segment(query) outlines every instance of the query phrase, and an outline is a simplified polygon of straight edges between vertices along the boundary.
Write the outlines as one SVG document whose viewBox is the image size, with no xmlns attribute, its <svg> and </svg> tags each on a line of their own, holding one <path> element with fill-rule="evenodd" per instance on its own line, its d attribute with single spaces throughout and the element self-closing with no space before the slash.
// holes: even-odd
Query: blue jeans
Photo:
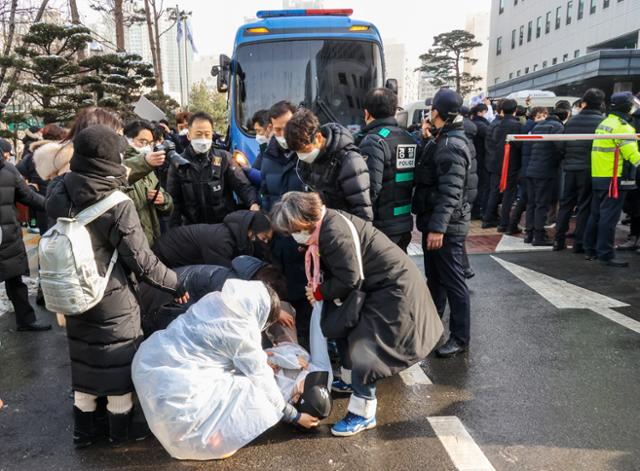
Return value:
<svg viewBox="0 0 640 471">
<path fill-rule="evenodd" d="M 336 342 L 341 363 L 343 368 L 351 370 L 351 386 L 355 395 L 366 400 L 374 400 L 376 397 L 376 389 L 375 382 L 370 384 L 364 384 L 362 371 L 356 367 L 354 370 L 349 351 L 349 344 L 348 339 L 344 338 L 345 339 L 337 339 Z"/>
</svg>

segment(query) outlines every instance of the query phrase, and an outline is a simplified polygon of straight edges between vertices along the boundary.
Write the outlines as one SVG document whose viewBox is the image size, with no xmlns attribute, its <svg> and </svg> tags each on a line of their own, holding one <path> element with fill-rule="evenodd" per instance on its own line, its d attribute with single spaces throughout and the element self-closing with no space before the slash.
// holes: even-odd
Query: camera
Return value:
<svg viewBox="0 0 640 471">
<path fill-rule="evenodd" d="M 155 146 L 154 149 L 155 152 L 164 151 L 166 159 L 169 163 L 171 165 L 177 168 L 182 166 L 189 165 L 189 161 L 176 152 L 175 148 L 175 144 L 170 140 L 166 140 L 163 142 Z"/>
</svg>

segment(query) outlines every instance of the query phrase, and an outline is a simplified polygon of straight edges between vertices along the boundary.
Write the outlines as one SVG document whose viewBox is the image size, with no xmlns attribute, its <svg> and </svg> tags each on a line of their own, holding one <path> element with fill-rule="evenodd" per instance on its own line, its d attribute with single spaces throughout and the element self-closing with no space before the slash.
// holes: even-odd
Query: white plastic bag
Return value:
<svg viewBox="0 0 640 471">
<path fill-rule="evenodd" d="M 285 403 L 261 345 L 261 331 L 265 326 L 269 311 L 269 296 L 262 283 L 230 280 L 224 286 L 222 291 L 207 295 L 171 323 L 167 329 L 155 333 L 139 347 L 132 365 L 132 376 L 141 405 L 150 428 L 163 446 L 174 458 L 200 460 L 223 458 L 250 442 L 280 420 Z"/>
</svg>

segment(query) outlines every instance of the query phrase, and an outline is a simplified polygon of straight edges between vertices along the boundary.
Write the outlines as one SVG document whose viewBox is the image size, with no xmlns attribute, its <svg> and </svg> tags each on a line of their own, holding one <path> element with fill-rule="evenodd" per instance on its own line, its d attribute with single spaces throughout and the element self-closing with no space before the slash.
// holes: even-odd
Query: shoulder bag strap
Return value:
<svg viewBox="0 0 640 471">
<path fill-rule="evenodd" d="M 360 283 L 365 280 L 364 274 L 362 256 L 360 240 L 356 229 L 353 223 L 346 217 L 343 214 L 339 213 L 344 220 L 347 224 L 349 226 L 354 243 L 356 255 L 358 262 L 359 267 Z"/>
<path fill-rule="evenodd" d="M 121 191 L 115 191 L 96 203 L 86 208 L 77 215 L 75 219 L 84 226 L 89 224 L 109 210 L 124 201 L 130 200 L 130 198 Z"/>
</svg>

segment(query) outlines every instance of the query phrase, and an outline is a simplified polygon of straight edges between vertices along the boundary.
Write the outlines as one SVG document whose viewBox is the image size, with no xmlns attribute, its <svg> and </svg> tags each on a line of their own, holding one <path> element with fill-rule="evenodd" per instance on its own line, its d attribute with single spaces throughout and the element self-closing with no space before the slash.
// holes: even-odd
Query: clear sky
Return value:
<svg viewBox="0 0 640 471">
<path fill-rule="evenodd" d="M 324 8 L 353 8 L 355 18 L 373 22 L 381 32 L 383 39 L 406 44 L 410 63 L 417 62 L 417 56 L 425 51 L 431 46 L 434 35 L 457 28 L 463 28 L 467 14 L 489 10 L 491 0 L 324 0 Z M 194 12 L 191 19 L 195 44 L 201 54 L 215 54 L 222 53 L 231 54 L 235 32 L 244 22 L 244 17 L 253 17 L 259 9 L 282 9 L 282 0 L 181 0 L 177 1 L 165 0 L 165 6 L 171 6 L 178 2 L 181 9 Z M 77 2 L 85 14 L 92 16 L 87 6 L 82 6 L 87 0 Z"/>
</svg>

